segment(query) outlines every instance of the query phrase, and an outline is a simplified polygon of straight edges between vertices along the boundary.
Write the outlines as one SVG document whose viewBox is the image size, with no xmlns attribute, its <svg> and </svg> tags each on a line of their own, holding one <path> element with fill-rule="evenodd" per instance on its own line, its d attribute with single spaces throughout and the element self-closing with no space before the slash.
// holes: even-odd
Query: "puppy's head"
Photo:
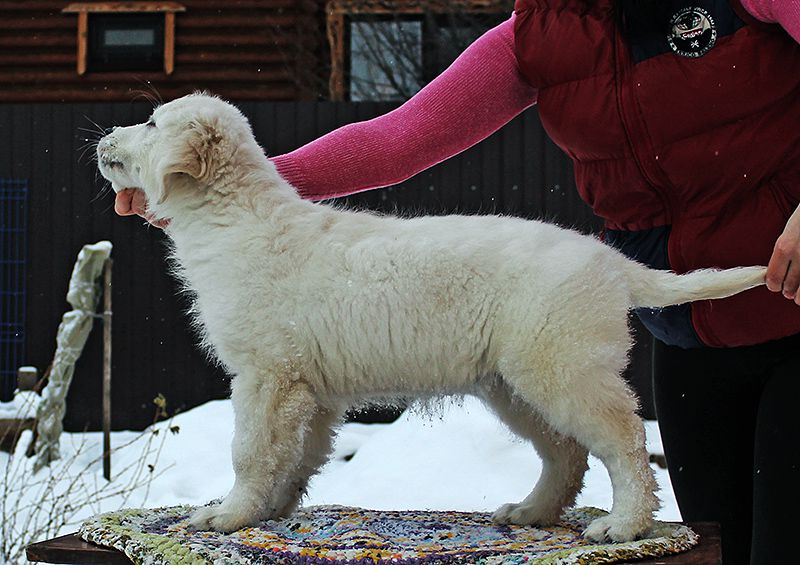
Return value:
<svg viewBox="0 0 800 565">
<path fill-rule="evenodd" d="M 143 189 L 151 206 L 163 203 L 168 198 L 172 185 L 208 186 L 218 181 L 220 176 L 230 169 L 238 147 L 254 143 L 249 124 L 237 108 L 218 98 L 198 93 L 180 98 L 156 108 L 146 123 L 125 127 L 117 127 L 100 140 L 97 149 L 99 170 L 117 192 L 125 188 L 136 187 Z"/>
</svg>

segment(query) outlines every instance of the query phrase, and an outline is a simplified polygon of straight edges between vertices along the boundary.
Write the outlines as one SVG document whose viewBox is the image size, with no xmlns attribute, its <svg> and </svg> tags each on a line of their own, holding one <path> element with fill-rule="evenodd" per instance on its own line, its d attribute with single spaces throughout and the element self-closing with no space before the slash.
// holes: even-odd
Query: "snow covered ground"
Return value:
<svg viewBox="0 0 800 565">
<path fill-rule="evenodd" d="M 492 511 L 503 503 L 521 500 L 530 491 L 542 468 L 533 448 L 515 437 L 474 398 L 467 397 L 461 402 L 445 402 L 432 414 L 425 411 L 406 411 L 394 424 L 344 424 L 339 434 L 331 460 L 311 483 L 305 505 L 338 504 L 380 509 L 449 509 L 465 511 Z M 83 508 L 72 520 L 78 521 L 94 513 L 128 507 L 199 504 L 224 496 L 234 481 L 230 458 L 233 416 L 230 401 L 213 401 L 178 416 L 170 424 L 164 423 L 143 463 L 154 465 L 156 477 L 147 487 L 141 486 L 124 501 L 122 495 L 112 495 L 97 505 Z M 66 434 L 62 437 L 62 461 L 71 463 L 73 471 L 63 473 L 62 483 L 78 472 L 87 489 L 104 485 L 100 461 L 101 437 L 100 433 Z M 610 509 L 611 485 L 604 466 L 592 457 L 584 488 L 577 504 Z M 125 480 L 120 471 L 127 468 L 127 476 L 135 472 L 144 445 L 140 441 L 114 452 L 111 469 L 117 483 Z M 663 505 L 656 518 L 663 520 L 681 520 L 666 471 L 654 466 Z M 649 451 L 662 454 L 656 422 L 646 422 Z M 112 447 L 118 447 L 138 436 L 136 432 L 117 432 L 112 435 Z M 25 467 L 31 464 L 21 456 L 30 439 L 27 431 L 21 440 L 15 459 Z M 24 473 L 30 470 L 8 468 L 8 456 L 0 453 L 0 473 Z M 34 488 L 13 503 L 20 505 L 29 504 Z M 76 530 L 75 524 L 62 529 L 62 534 Z M 178 434 L 168 432 L 168 425 L 179 428 Z M 48 488 L 55 492 L 65 486 L 57 484 Z"/>
</svg>

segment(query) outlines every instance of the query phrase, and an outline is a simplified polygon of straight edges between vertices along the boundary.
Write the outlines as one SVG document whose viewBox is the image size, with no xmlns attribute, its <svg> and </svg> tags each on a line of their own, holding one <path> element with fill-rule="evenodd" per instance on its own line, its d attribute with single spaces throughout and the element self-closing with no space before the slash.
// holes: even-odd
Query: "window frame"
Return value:
<svg viewBox="0 0 800 565">
<path fill-rule="evenodd" d="M 88 25 L 89 35 L 87 47 L 87 72 L 136 71 L 162 71 L 164 66 L 164 20 L 155 13 L 129 13 L 98 13 L 90 14 Z M 153 44 L 145 46 L 121 45 L 117 46 L 106 44 L 104 36 L 108 32 L 123 29 L 127 31 L 153 30 Z"/>
<path fill-rule="evenodd" d="M 184 6 L 175 2 L 133 1 L 135 2 L 83 2 L 70 4 L 61 11 L 65 14 L 77 14 L 78 18 L 77 43 L 77 61 L 76 66 L 77 74 L 83 76 L 89 69 L 89 62 L 90 14 L 113 14 L 162 13 L 164 17 L 163 36 L 163 64 L 162 71 L 169 76 L 174 70 L 175 13 L 187 11 Z"/>
</svg>

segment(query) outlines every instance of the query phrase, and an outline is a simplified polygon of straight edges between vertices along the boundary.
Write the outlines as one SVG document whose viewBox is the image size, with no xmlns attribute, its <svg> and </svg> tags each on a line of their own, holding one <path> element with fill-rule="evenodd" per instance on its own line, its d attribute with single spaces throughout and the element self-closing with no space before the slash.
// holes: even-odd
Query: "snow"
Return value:
<svg viewBox="0 0 800 565">
<path fill-rule="evenodd" d="M 465 511 L 492 511 L 505 502 L 517 502 L 529 493 L 542 468 L 533 447 L 513 436 L 478 400 L 467 396 L 460 402 L 443 401 L 434 411 L 406 410 L 394 424 L 343 424 L 329 462 L 311 482 L 304 505 L 337 504 L 379 509 L 449 509 Z M 119 447 L 141 435 L 136 432 L 115 432 L 112 436 L 112 472 L 118 482 L 128 480 L 140 459 L 156 468 L 150 486 L 139 486 L 126 502 L 127 507 L 202 504 L 225 495 L 234 481 L 229 449 L 233 431 L 233 415 L 230 401 L 212 401 L 158 425 L 159 435 L 145 434 L 153 442 L 143 458 L 142 437 L 128 447 Z M 73 474 L 80 471 L 88 485 L 104 485 L 100 456 L 102 441 L 100 433 L 62 435 L 62 459 L 56 466 L 72 460 Z M 610 509 L 612 499 L 610 481 L 603 465 L 592 457 L 578 504 Z M 663 505 L 656 518 L 676 522 L 680 517 L 666 471 L 654 466 Z M 97 512 L 115 510 L 123 504 L 123 497 L 117 494 L 92 507 L 85 507 L 61 533 L 75 531 L 75 523 Z M 656 422 L 646 422 L 648 448 L 651 453 L 662 453 Z M 15 458 L 27 464 L 22 454 L 31 437 L 27 431 L 20 441 Z M 0 469 L 7 473 L 7 454 L 0 454 Z"/>
<path fill-rule="evenodd" d="M 14 399 L 10 402 L 0 402 L 0 419 L 6 419 L 21 418 L 19 419 L 34 418 L 36 415 L 36 411 L 41 399 L 35 392 L 31 391 L 16 392 Z"/>
</svg>

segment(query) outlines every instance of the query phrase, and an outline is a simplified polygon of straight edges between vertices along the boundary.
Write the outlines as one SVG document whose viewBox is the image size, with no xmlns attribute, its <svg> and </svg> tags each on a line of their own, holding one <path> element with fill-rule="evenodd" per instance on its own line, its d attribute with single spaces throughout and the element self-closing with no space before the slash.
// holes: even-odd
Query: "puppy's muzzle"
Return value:
<svg viewBox="0 0 800 565">
<path fill-rule="evenodd" d="M 97 148 L 98 160 L 101 165 L 109 169 L 117 169 L 124 170 L 124 163 L 114 158 L 113 153 L 115 146 L 114 141 L 107 136 L 101 139 Z"/>
</svg>

